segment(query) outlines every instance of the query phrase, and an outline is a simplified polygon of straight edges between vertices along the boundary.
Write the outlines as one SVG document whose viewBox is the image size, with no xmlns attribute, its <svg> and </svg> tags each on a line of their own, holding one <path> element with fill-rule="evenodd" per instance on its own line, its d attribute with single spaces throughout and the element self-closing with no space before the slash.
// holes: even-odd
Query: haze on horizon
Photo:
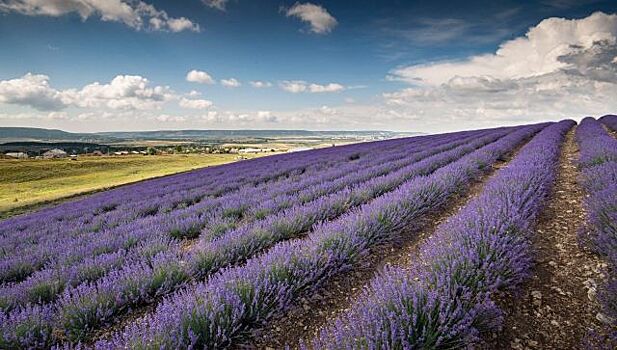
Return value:
<svg viewBox="0 0 617 350">
<path fill-rule="evenodd" d="M 617 109 L 617 6 L 611 1 L 430 1 L 318 1 L 187 0 L 182 2 L 147 0 L 0 0 L 0 126 L 50 127 L 75 132 L 183 129 L 255 129 L 378 130 L 435 132 L 488 127 L 614 113 Z"/>
</svg>

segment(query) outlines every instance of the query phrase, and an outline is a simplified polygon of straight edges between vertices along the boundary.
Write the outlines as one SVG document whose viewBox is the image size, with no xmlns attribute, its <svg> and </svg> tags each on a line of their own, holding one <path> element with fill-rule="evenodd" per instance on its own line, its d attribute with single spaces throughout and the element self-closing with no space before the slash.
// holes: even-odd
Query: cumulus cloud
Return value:
<svg viewBox="0 0 617 350">
<path fill-rule="evenodd" d="M 614 46 L 617 33 L 617 15 L 609 15 L 599 12 L 579 20 L 569 20 L 561 18 L 553 18 L 545 19 L 536 26 L 531 28 L 524 37 L 520 37 L 503 43 L 495 53 L 475 56 L 459 61 L 439 62 L 398 68 L 392 72 L 391 77 L 397 79 L 416 84 L 435 85 L 446 83 L 455 76 L 468 77 L 488 76 L 499 79 L 513 79 L 539 76 L 565 69 L 572 65 L 564 61 L 564 57 L 578 52 L 593 50 L 600 43 L 610 46 Z"/>
<path fill-rule="evenodd" d="M 149 80 L 141 76 L 123 75 L 117 75 L 111 82 L 104 84 L 97 82 L 87 85 L 80 89 L 58 90 L 50 86 L 49 76 L 29 73 L 20 78 L 0 81 L 0 102 L 10 104 L 28 106 L 40 110 L 59 110 L 68 106 L 83 107 L 104 107 L 112 109 L 152 109 L 159 108 L 161 104 L 175 97 L 169 87 L 161 86 L 151 86 Z"/>
<path fill-rule="evenodd" d="M 187 82 L 193 82 L 203 84 L 214 84 L 215 80 L 206 72 L 197 70 L 192 70 L 187 73 L 186 78 Z"/>
<path fill-rule="evenodd" d="M 280 82 L 279 86 L 284 90 L 288 92 L 295 93 L 318 93 L 339 92 L 345 90 L 345 86 L 337 83 L 329 83 L 324 85 L 313 83 L 309 83 L 305 81 L 297 80 L 292 81 L 284 81 Z"/>
<path fill-rule="evenodd" d="M 85 86 L 80 90 L 66 90 L 62 92 L 71 102 L 71 104 L 80 107 L 105 107 L 113 109 L 153 109 L 160 108 L 163 102 L 173 99 L 174 95 L 170 88 L 165 86 L 150 86 L 149 80 L 143 77 L 135 75 L 118 75 L 107 84 L 103 84 L 96 82 Z"/>
<path fill-rule="evenodd" d="M 179 100 L 179 105 L 184 108 L 193 109 L 205 109 L 209 108 L 213 106 L 213 104 L 211 101 L 203 99 L 191 99 L 183 98 Z"/>
<path fill-rule="evenodd" d="M 332 31 L 338 23 L 337 21 L 324 7 L 310 3 L 302 3 L 296 2 L 294 5 L 285 11 L 286 16 L 299 18 L 301 21 L 306 22 L 310 25 L 310 31 L 317 34 L 326 34 Z"/>
<path fill-rule="evenodd" d="M 390 78 L 410 83 L 411 87 L 395 92 L 383 94 L 385 103 L 391 110 L 420 118 L 428 123 L 432 120 L 471 126 L 495 125 L 500 122 L 522 122 L 607 113 L 617 109 L 617 65 L 614 60 L 617 55 L 617 16 L 598 12 L 581 19 L 548 18 L 528 30 L 525 36 L 504 42 L 495 53 L 475 56 L 463 60 L 439 62 L 397 68 L 391 72 Z"/>
<path fill-rule="evenodd" d="M 272 83 L 271 83 L 267 81 L 249 81 L 250 85 L 255 88 L 267 88 L 272 86 Z"/>
<path fill-rule="evenodd" d="M 238 80 L 234 78 L 229 78 L 231 79 L 223 79 L 221 80 L 221 84 L 225 87 L 232 88 L 236 88 L 241 86 L 241 84 Z"/>
<path fill-rule="evenodd" d="M 69 102 L 63 96 L 61 92 L 50 87 L 49 81 L 49 77 L 45 75 L 28 73 L 24 77 L 8 80 L 0 81 L 0 102 L 8 104 L 24 105 L 32 107 L 38 110 L 56 110 L 64 108 Z"/>
<path fill-rule="evenodd" d="M 153 5 L 140 1 L 108 0 L 56 0 L 52 1 L 38 0 L 5 0 L 0 2 L 0 12 L 14 12 L 30 16 L 45 16 L 58 17 L 76 12 L 84 21 L 93 16 L 99 17 L 103 21 L 119 22 L 137 30 L 146 29 L 152 30 L 178 32 L 187 30 L 197 32 L 201 31 L 199 25 L 184 17 L 175 18 L 168 15 L 165 11 L 156 9 Z"/>
</svg>

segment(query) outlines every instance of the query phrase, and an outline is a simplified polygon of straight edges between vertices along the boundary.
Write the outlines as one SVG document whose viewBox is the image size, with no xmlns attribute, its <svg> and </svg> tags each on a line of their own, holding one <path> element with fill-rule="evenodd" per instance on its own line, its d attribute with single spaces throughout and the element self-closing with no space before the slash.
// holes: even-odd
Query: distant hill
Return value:
<svg viewBox="0 0 617 350">
<path fill-rule="evenodd" d="M 111 132 L 85 133 L 73 133 L 55 129 L 34 128 L 26 127 L 0 127 L 0 143 L 17 142 L 83 142 L 103 144 L 137 140 L 194 141 L 204 141 L 208 142 L 223 141 L 241 141 L 249 139 L 292 139 L 296 138 L 309 139 L 356 139 L 360 140 L 375 139 L 384 139 L 396 137 L 419 135 L 421 133 L 405 132 L 377 131 L 320 131 L 298 130 L 169 130 L 147 131 Z"/>
<path fill-rule="evenodd" d="M 64 139 L 69 140 L 78 138 L 78 134 L 71 133 L 56 129 L 31 128 L 29 127 L 0 127 L 0 139 L 18 139 L 23 141 L 36 139 L 37 140 L 53 140 Z"/>
<path fill-rule="evenodd" d="M 163 130 L 159 131 L 114 132 L 107 132 L 95 133 L 98 135 L 122 139 L 190 140 L 210 140 L 254 138 L 258 139 L 271 138 L 357 138 L 367 138 L 371 137 L 382 138 L 389 138 L 399 136 L 408 136 L 417 135 L 420 133 L 405 133 L 386 131 L 320 131 L 298 130 Z"/>
<path fill-rule="evenodd" d="M 36 128 L 28 127 L 0 127 L 0 143 L 17 142 L 26 142 L 30 141 L 37 142 L 62 142 L 66 141 L 87 142 L 107 142 L 112 141 L 110 137 L 98 136 L 96 134 L 82 133 L 73 133 L 55 129 Z"/>
</svg>

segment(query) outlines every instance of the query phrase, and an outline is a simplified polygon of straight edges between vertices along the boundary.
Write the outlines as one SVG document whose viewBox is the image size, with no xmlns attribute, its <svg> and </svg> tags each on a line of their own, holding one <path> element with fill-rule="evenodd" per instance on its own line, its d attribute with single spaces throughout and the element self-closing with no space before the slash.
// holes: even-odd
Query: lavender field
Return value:
<svg viewBox="0 0 617 350">
<path fill-rule="evenodd" d="M 564 348 L 614 348 L 617 344 L 617 115 L 598 118 L 587 117 L 578 124 L 572 120 L 393 139 L 270 156 L 139 182 L 0 221 L 0 349 L 221 349 L 225 348 L 382 349 L 524 348 L 530 344 L 558 344 Z M 556 239 L 547 245 L 542 239 Z"/>
</svg>

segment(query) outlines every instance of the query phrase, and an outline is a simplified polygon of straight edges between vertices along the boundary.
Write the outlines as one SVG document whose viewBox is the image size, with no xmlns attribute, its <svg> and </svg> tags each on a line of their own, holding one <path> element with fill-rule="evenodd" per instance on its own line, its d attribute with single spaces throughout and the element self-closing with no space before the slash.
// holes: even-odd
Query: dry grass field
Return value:
<svg viewBox="0 0 617 350">
<path fill-rule="evenodd" d="M 236 161 L 238 156 L 234 154 L 191 154 L 187 155 L 130 156 L 116 157 L 81 157 L 77 160 L 64 159 L 42 160 L 0 160 L 0 218 L 4 218 L 27 210 L 42 204 L 73 196 L 100 190 L 149 178 L 167 175 L 193 169 Z M 245 155 L 245 157 L 255 157 L 259 155 Z"/>
</svg>

